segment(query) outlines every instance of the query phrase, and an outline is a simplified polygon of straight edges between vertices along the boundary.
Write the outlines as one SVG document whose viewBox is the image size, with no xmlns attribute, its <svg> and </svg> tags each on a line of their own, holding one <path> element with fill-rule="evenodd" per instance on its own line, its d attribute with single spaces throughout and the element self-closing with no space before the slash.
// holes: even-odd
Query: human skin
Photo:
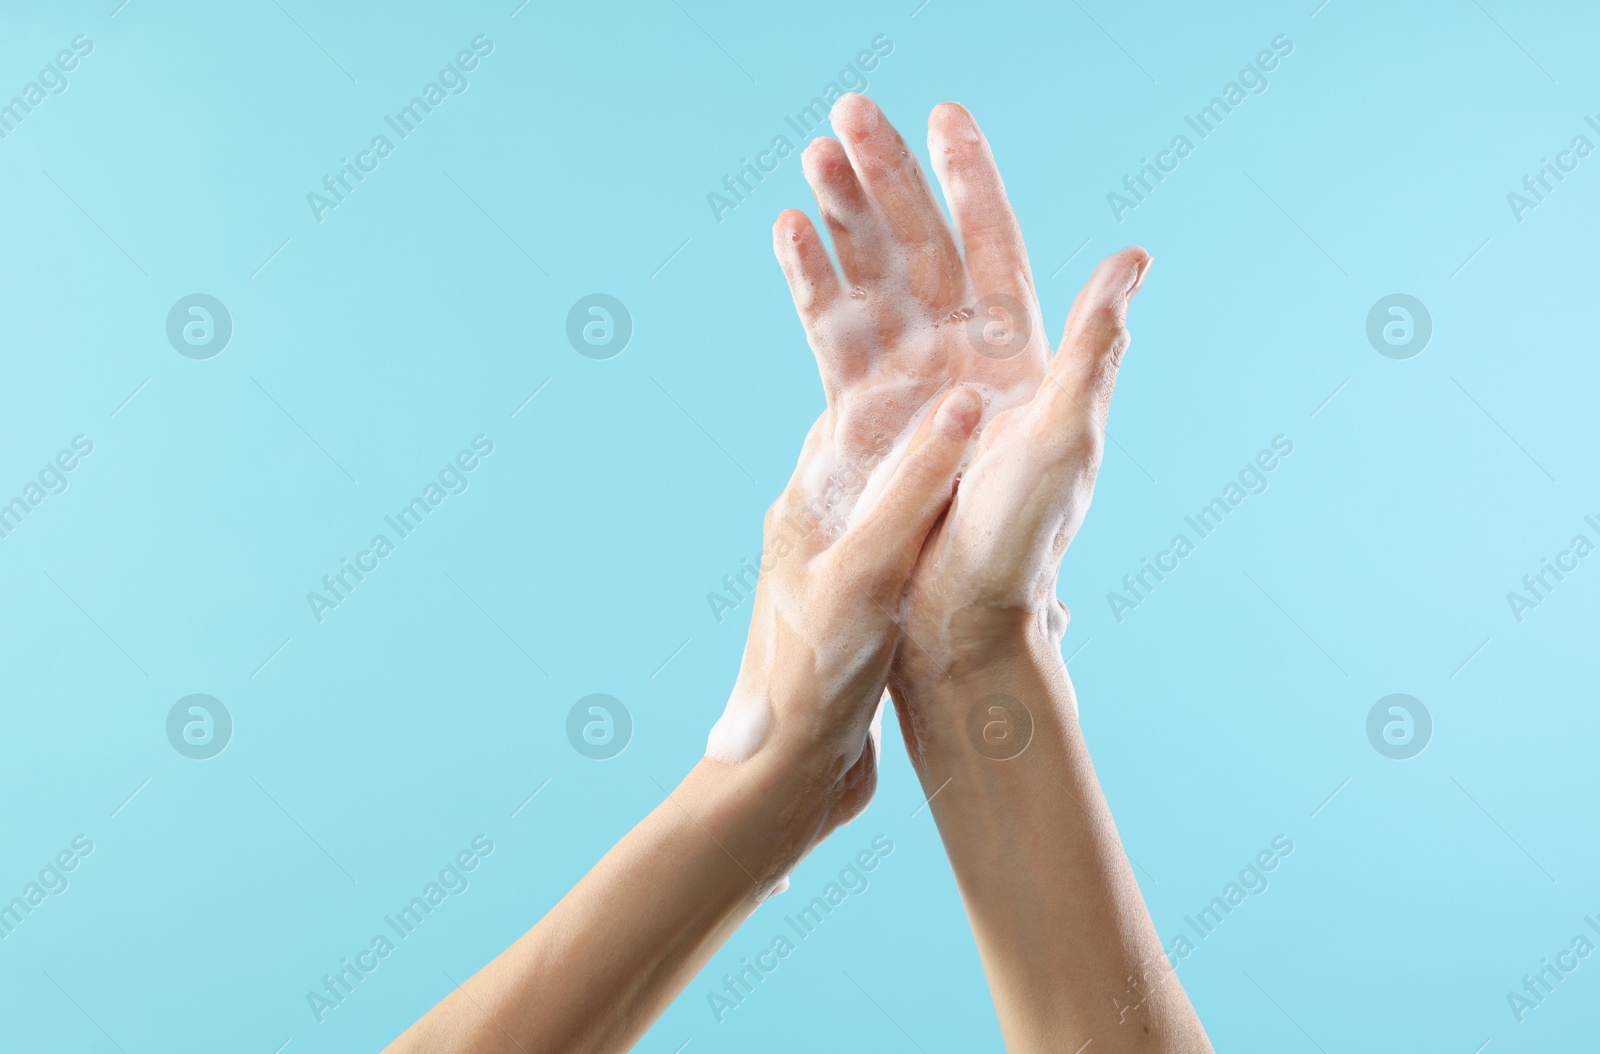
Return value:
<svg viewBox="0 0 1600 1054">
<path fill-rule="evenodd" d="M 1165 957 L 1090 762 L 1060 644 L 1069 615 L 1055 593 L 1060 560 L 1087 511 L 1100 461 L 1112 390 L 1127 342 L 1126 312 L 1151 263 L 1143 249 L 1127 248 L 1101 261 L 1073 304 L 1058 351 L 1051 353 L 1019 228 L 986 141 L 967 110 L 943 103 L 930 116 L 928 149 L 960 237 L 960 249 L 913 154 L 872 101 L 850 94 L 836 102 L 830 119 L 840 139 L 817 139 L 805 151 L 803 166 L 838 255 L 838 272 L 805 214 L 791 211 L 779 217 L 775 245 L 829 393 L 891 429 L 914 422 L 919 407 L 956 383 L 993 393 L 951 508 L 925 542 L 899 611 L 900 643 L 889 682 L 911 758 L 951 859 L 1009 1051 L 1162 1051 L 1211 1051 L 1205 1032 Z"/>
<path fill-rule="evenodd" d="M 846 95 L 832 117 L 845 143 L 819 139 L 805 160 L 840 257 L 843 282 L 804 214 L 787 211 L 774 227 L 774 245 L 819 362 L 828 407 L 809 434 L 793 479 L 768 514 L 750 637 L 728 712 L 712 734 L 709 756 L 530 931 L 394 1042 L 391 1051 L 627 1050 L 769 891 L 829 832 L 864 808 L 876 784 L 875 714 L 886 683 L 892 687 L 909 749 L 951 857 L 1010 1050 L 1210 1051 L 1202 1028 L 1168 968 L 1089 763 L 1059 648 L 1067 614 L 1055 597 L 1055 569 L 1089 502 L 1116 368 L 1126 344 L 1125 311 L 1149 264 L 1141 249 L 1104 260 L 1075 303 L 1060 352 L 1051 358 L 1017 229 L 981 135 L 959 106 L 936 109 L 929 141 L 963 236 L 964 260 L 910 153 L 869 101 Z M 1032 713 L 1033 734 L 1021 756 L 997 762 L 993 742 L 968 736 L 969 713 L 1001 695 Z"/>
<path fill-rule="evenodd" d="M 945 511 L 982 406 L 977 394 L 957 387 L 922 423 L 874 509 L 846 525 L 827 510 L 838 478 L 855 478 L 837 451 L 856 442 L 849 394 L 832 403 L 809 433 L 794 477 L 766 516 L 764 560 L 736 696 L 758 711 L 760 737 L 735 759 L 702 759 L 662 804 L 618 843 L 570 892 L 517 942 L 443 1000 L 388 1047 L 391 1052 L 594 1052 L 628 1050 L 768 892 L 828 833 L 866 807 L 876 781 L 876 736 L 872 727 L 898 637 L 892 617 L 926 535 Z"/>
</svg>

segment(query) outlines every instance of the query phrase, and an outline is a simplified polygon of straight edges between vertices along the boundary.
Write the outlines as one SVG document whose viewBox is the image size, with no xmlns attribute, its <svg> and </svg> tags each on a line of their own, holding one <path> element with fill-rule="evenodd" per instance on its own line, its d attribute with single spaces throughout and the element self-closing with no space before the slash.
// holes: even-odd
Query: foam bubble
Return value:
<svg viewBox="0 0 1600 1054">
<path fill-rule="evenodd" d="M 769 883 L 759 887 L 755 895 L 757 905 L 774 896 L 786 892 L 790 887 L 790 875 L 784 874 Z"/>
</svg>

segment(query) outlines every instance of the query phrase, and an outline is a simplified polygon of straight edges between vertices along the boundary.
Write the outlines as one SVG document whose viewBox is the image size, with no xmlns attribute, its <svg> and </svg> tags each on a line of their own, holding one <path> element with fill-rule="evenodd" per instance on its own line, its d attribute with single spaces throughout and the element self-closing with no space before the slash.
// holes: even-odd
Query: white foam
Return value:
<svg viewBox="0 0 1600 1054">
<path fill-rule="evenodd" d="M 832 382 L 844 396 L 810 433 L 795 482 L 806 502 L 815 502 L 822 543 L 831 543 L 879 504 L 914 435 L 934 405 L 958 383 L 973 389 L 984 399 L 979 431 L 999 414 L 1031 399 L 1047 365 L 1035 344 L 1009 359 L 976 358 L 968 326 L 982 299 L 970 285 L 958 292 L 956 307 L 937 313 L 911 292 L 913 284 L 941 281 L 925 255 L 894 245 L 875 264 L 883 280 L 847 292 L 814 321 L 808 337 L 823 361 L 834 363 Z M 818 621 L 801 598 L 790 596 L 782 580 L 790 568 L 762 572 L 762 589 L 743 668 L 727 707 L 708 737 L 707 756 L 733 765 L 752 756 L 770 732 L 775 710 L 763 689 L 777 660 L 778 628 L 804 642 L 812 653 L 816 694 L 829 699 L 851 689 L 876 662 L 886 662 L 880 611 L 861 611 L 857 620 Z M 850 229 L 864 232 L 882 219 L 850 208 L 840 217 Z M 874 712 L 867 735 L 879 746 L 885 694 Z M 805 305 L 817 292 L 805 284 L 796 299 Z M 1042 323 L 1035 304 L 1029 304 L 1034 332 Z M 873 136 L 894 136 L 885 121 Z M 856 249 L 864 252 L 871 239 L 862 239 Z M 804 551 L 783 559 L 804 560 Z M 1021 287 L 1030 286 L 1024 269 Z"/>
<path fill-rule="evenodd" d="M 705 756 L 728 765 L 737 764 L 753 756 L 766 737 L 771 724 L 772 708 L 765 695 L 746 688 L 742 681 L 736 684 L 724 712 L 709 732 Z"/>
<path fill-rule="evenodd" d="M 926 398 L 905 424 L 888 454 L 874 469 L 851 509 L 848 518 L 854 520 L 868 515 L 881 498 L 894 472 L 904 459 L 911 441 L 927 416 L 948 391 L 958 385 L 952 380 Z M 1004 387 L 972 380 L 964 380 L 960 386 L 973 390 L 981 397 L 983 405 L 977 432 L 997 414 L 1027 401 L 1034 391 L 1023 385 Z M 961 467 L 963 471 L 974 455 L 970 449 Z"/>
<path fill-rule="evenodd" d="M 759 904 L 772 897 L 787 891 L 790 887 L 790 875 L 784 874 L 769 883 L 758 888 L 755 895 L 756 903 Z"/>
</svg>

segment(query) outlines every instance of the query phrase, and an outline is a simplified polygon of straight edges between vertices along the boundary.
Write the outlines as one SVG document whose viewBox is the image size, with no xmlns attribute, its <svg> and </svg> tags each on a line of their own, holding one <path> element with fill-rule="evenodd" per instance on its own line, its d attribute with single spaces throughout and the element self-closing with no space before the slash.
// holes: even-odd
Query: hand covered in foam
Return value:
<svg viewBox="0 0 1600 1054">
<path fill-rule="evenodd" d="M 759 755 L 804 771 L 811 791 L 782 819 L 795 836 L 788 867 L 825 834 L 863 809 L 875 788 L 879 707 L 899 634 L 893 619 L 910 573 L 928 533 L 948 508 L 956 476 L 983 408 L 978 393 L 958 387 L 946 394 L 907 440 L 872 509 L 853 514 L 854 501 L 873 466 L 884 461 L 887 449 L 860 408 L 868 396 L 847 393 L 832 401 L 810 431 L 791 481 L 766 515 L 762 558 L 750 632 L 736 685 L 726 710 L 709 734 L 707 757 L 728 764 L 742 764 Z"/>
<path fill-rule="evenodd" d="M 1068 615 L 1054 594 L 1059 563 L 1088 506 L 1102 451 L 1105 421 L 1120 359 L 1128 344 L 1125 322 L 1128 303 L 1143 281 L 1151 258 L 1140 248 L 1127 248 L 1103 260 L 1075 299 L 1059 349 L 1052 357 L 1020 231 L 986 141 L 968 111 L 950 102 L 936 107 L 929 120 L 929 154 L 960 234 L 961 251 L 912 152 L 870 100 L 847 94 L 834 105 L 831 120 L 840 140 L 819 138 L 806 149 L 803 166 L 838 255 L 839 273 L 804 213 L 787 211 L 777 221 L 774 244 L 832 404 L 855 423 L 863 441 L 893 447 L 855 497 L 859 510 L 871 507 L 905 447 L 905 439 L 940 393 L 959 383 L 985 394 L 984 418 L 949 513 L 930 533 L 901 604 L 902 644 L 893 675 L 897 700 L 901 681 L 951 676 L 951 670 L 976 668 L 1028 638 L 1058 647 Z"/>
</svg>

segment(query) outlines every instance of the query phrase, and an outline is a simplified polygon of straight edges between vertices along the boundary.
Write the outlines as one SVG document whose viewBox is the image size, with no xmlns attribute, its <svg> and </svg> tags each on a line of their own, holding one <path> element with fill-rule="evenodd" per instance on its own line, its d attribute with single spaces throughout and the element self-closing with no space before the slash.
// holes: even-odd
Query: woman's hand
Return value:
<svg viewBox="0 0 1600 1054">
<path fill-rule="evenodd" d="M 791 843 L 758 878 L 765 890 L 776 887 L 813 844 L 864 809 L 875 787 L 879 706 L 898 639 L 895 611 L 926 535 L 945 512 L 982 407 L 979 396 L 959 387 L 942 397 L 882 479 L 881 495 L 871 508 L 859 507 L 853 498 L 886 449 L 870 422 L 869 397 L 852 392 L 837 393 L 809 433 L 792 479 L 767 514 L 759 579 L 745 654 L 727 710 L 709 735 L 707 758 L 728 765 L 775 759 L 803 775 L 806 785 L 779 822 Z"/>
<path fill-rule="evenodd" d="M 853 509 L 841 497 L 856 474 L 865 474 L 855 399 L 836 399 L 811 430 L 794 476 L 766 517 L 764 556 L 748 643 L 733 696 L 711 735 L 706 758 L 526 934 L 400 1036 L 389 1049 L 397 1054 L 483 1054 L 519 1051 L 609 1052 L 629 1049 L 738 926 L 824 835 L 865 807 L 875 785 L 874 720 L 898 638 L 893 612 L 927 534 L 947 508 L 982 405 L 976 393 L 958 388 L 943 398 L 910 440 L 871 510 Z"/>
<path fill-rule="evenodd" d="M 929 533 L 900 602 L 901 642 L 889 680 L 910 751 L 959 883 L 1009 1051 L 1207 1052 L 1210 1044 L 1164 955 L 1090 763 L 1059 648 L 1068 613 L 1055 596 L 1059 562 L 1087 510 L 1101 456 L 1106 414 L 1126 339 L 1126 311 L 1150 264 L 1143 249 L 1126 249 L 1102 261 L 1073 304 L 1059 350 L 1051 356 L 1018 227 L 987 146 L 966 110 L 943 103 L 930 118 L 929 149 L 961 236 L 962 254 L 912 154 L 872 102 L 852 94 L 836 102 L 831 119 L 841 140 L 818 139 L 805 153 L 805 170 L 833 238 L 843 276 L 835 273 L 816 232 L 799 212 L 780 217 L 776 246 L 829 395 L 861 437 L 892 448 L 873 474 L 843 498 L 859 514 L 875 505 L 904 445 L 894 438 L 914 425 L 938 393 L 958 383 L 985 394 L 984 421 L 948 512 Z M 1002 722 L 1007 734 L 991 741 L 987 729 Z"/>
<path fill-rule="evenodd" d="M 834 110 L 858 166 L 824 140 L 806 155 L 850 284 L 842 285 L 810 224 L 797 212 L 780 217 L 774 239 L 822 369 L 829 407 L 811 430 L 793 478 L 769 511 L 749 640 L 733 694 L 696 768 L 528 932 L 395 1040 L 393 1052 L 619 1051 L 630 1047 L 759 902 L 823 836 L 866 806 L 876 779 L 875 717 L 896 655 L 949 659 L 957 633 L 1051 618 L 1053 567 L 1087 503 L 1110 378 L 1123 345 L 1120 317 L 1148 258 L 1132 250 L 1101 266 L 1068 326 L 1068 341 L 1049 370 L 1026 264 L 987 152 L 965 112 L 947 105 L 936 112 L 947 186 L 968 246 L 965 266 L 909 154 L 872 104 L 851 95 Z M 1029 783 L 978 785 L 998 773 L 966 769 L 973 793 L 941 795 L 933 804 L 960 879 L 1006 1031 L 1016 1049 L 1070 1049 L 1059 1040 L 1090 1030 L 1110 1048 L 1174 1051 L 1191 1034 L 1164 1001 L 1107 1024 L 1104 995 L 1160 952 L 1129 876 L 1106 857 L 1109 816 L 1089 823 L 1059 812 L 1049 786 L 1073 786 L 1097 816 L 1105 811 L 1085 761 L 1071 767 L 1011 769 Z M 933 766 L 972 764 L 962 751 L 916 755 L 925 787 Z M 1047 696 L 1061 685 L 1020 669 L 1008 689 Z M 1043 743 L 1031 757 L 1071 761 L 1073 742 Z M 1042 802 L 997 820 L 988 801 Z M 951 499 L 963 464 L 971 465 L 954 506 Z M 1071 949 L 1055 938 L 1063 931 L 1080 937 Z M 970 442 L 987 414 L 982 442 Z"/>
<path fill-rule="evenodd" d="M 1060 559 L 1087 511 L 1103 445 L 1104 425 L 1120 359 L 1127 346 L 1126 312 L 1151 263 L 1143 249 L 1127 248 L 1103 260 L 1076 298 L 1058 352 L 1051 355 L 1020 231 L 987 144 L 968 111 L 950 102 L 935 108 L 929 120 L 929 151 L 960 234 L 962 253 L 912 152 L 870 99 L 850 94 L 836 102 L 831 118 L 840 140 L 818 139 L 807 148 L 803 166 L 835 245 L 842 274 L 836 274 L 816 231 L 799 211 L 780 216 L 776 248 L 832 402 L 844 407 L 864 437 L 881 445 L 914 423 L 939 391 L 961 383 L 985 394 L 984 421 L 950 513 L 929 536 L 903 602 L 903 644 L 895 678 L 940 678 L 997 659 L 1029 635 L 1058 645 L 1068 618 L 1054 591 Z M 859 499 L 870 504 L 880 483 L 875 477 L 864 485 Z M 878 471 L 892 471 L 897 455 L 893 451 Z"/>
</svg>

